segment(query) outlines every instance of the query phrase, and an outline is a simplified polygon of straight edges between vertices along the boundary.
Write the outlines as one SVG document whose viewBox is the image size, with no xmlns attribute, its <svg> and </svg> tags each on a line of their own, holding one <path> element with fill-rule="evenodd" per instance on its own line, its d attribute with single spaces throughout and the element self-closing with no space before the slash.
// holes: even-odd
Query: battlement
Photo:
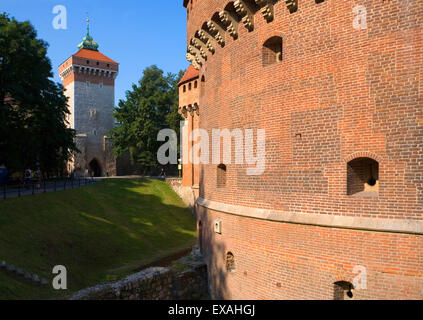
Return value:
<svg viewBox="0 0 423 320">
<path fill-rule="evenodd" d="M 423 2 L 419 0 L 400 1 L 270 0 L 191 0 L 183 2 L 187 8 L 187 58 L 199 72 L 199 127 L 210 135 L 217 129 L 233 133 L 240 129 L 265 130 L 265 171 L 255 176 L 246 174 L 246 164 L 236 163 L 235 152 L 230 153 L 230 161 L 218 159 L 215 163 L 199 164 L 199 197 L 197 201 L 198 233 L 209 268 L 211 291 L 214 297 L 234 299 L 329 299 L 333 298 L 384 299 L 421 298 L 422 279 L 423 239 L 423 114 L 422 109 L 423 75 Z M 368 288 L 346 295 L 356 276 L 355 266 L 368 271 Z M 242 149 L 235 142 L 231 144 L 231 150 Z M 189 106 L 189 101 L 182 100 L 180 107 Z M 260 151 L 253 148 L 248 151 L 255 155 Z"/>
<path fill-rule="evenodd" d="M 114 81 L 118 75 L 119 71 L 119 64 L 97 51 L 91 51 L 84 49 L 82 49 L 74 55 L 73 55 L 62 64 L 59 67 L 59 74 L 65 87 L 70 83 L 74 81 L 87 82 L 87 81 L 98 84 L 110 85 L 114 85 Z"/>
<path fill-rule="evenodd" d="M 259 28 L 263 22 L 257 21 L 262 18 L 265 23 L 272 23 L 276 15 L 281 16 L 297 12 L 298 8 L 298 0 L 245 0 L 227 1 L 223 3 L 220 1 L 204 1 L 186 0 L 183 5 L 187 7 L 188 29 L 188 44 L 186 58 L 197 70 L 207 61 L 207 57 L 214 54 L 217 48 L 225 46 L 227 38 L 238 39 L 241 28 L 245 28 L 247 32 L 252 32 L 255 28 Z M 308 0 L 316 5 L 323 3 L 326 0 Z M 217 7 L 219 10 L 215 11 Z"/>
</svg>

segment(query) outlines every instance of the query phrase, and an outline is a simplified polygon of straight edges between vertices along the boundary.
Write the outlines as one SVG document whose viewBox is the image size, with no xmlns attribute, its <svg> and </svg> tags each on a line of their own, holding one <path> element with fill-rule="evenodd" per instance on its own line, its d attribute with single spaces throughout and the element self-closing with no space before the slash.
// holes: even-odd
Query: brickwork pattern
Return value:
<svg viewBox="0 0 423 320">
<path fill-rule="evenodd" d="M 377 217 L 382 213 L 393 218 L 422 217 L 422 174 L 423 124 L 421 120 L 423 116 L 419 77 L 422 66 L 422 33 L 414 21 L 422 21 L 423 3 L 411 0 L 404 6 L 395 1 L 376 4 L 372 1 L 340 3 L 328 0 L 318 4 L 313 1 L 302 1 L 297 12 L 290 14 L 282 0 L 274 5 L 275 20 L 267 24 L 258 10 L 254 17 L 255 28 L 251 33 L 240 24 L 238 40 L 227 36 L 225 46 L 217 49 L 214 55 L 210 54 L 200 73 L 207 80 L 200 84 L 201 126 L 211 132 L 211 128 L 266 128 L 266 171 L 263 176 L 251 177 L 240 176 L 246 167 L 233 165 L 227 168 L 227 187 L 224 193 L 216 188 L 216 165 L 203 165 L 202 197 L 212 200 L 244 205 L 294 211 L 293 203 L 301 203 L 301 211 L 305 213 L 360 215 L 363 205 L 372 209 L 365 212 Z M 347 163 L 344 159 L 357 152 L 365 152 L 376 155 L 380 161 L 380 184 L 379 197 L 373 200 L 353 199 L 347 195 Z M 229 1 L 198 1 L 191 7 L 188 28 L 189 39 L 216 11 L 222 10 Z M 283 62 L 266 67 L 262 66 L 262 44 L 276 33 L 282 37 L 284 45 Z M 364 5 L 369 10 L 367 31 L 352 29 L 352 8 L 358 4 Z M 388 29 L 379 19 L 393 27 Z M 308 182 L 298 185 L 295 180 Z M 256 193 L 249 192 L 252 185 Z"/>
<path fill-rule="evenodd" d="M 224 45 L 215 45 L 215 54 L 209 53 L 200 70 L 200 76 L 206 79 L 200 85 L 201 116 L 199 125 L 210 133 L 213 128 L 266 129 L 266 170 L 262 176 L 246 176 L 246 165 L 227 165 L 226 188 L 217 188 L 217 165 L 200 165 L 200 197 L 218 202 L 249 207 L 272 209 L 293 213 L 396 219 L 405 223 L 410 219 L 423 219 L 423 36 L 423 2 L 418 0 L 402 1 L 323 1 L 306 0 L 298 1 L 298 9 L 291 13 L 284 1 L 276 1 L 273 7 L 274 19 L 268 23 L 254 1 L 244 0 L 254 9 L 253 28 L 248 30 L 238 14 L 236 36 L 232 30 L 224 34 Z M 205 234 L 202 240 L 210 270 L 210 280 L 216 296 L 239 299 L 274 298 L 333 299 L 334 281 L 352 281 L 351 269 L 355 265 L 364 265 L 369 273 L 369 290 L 356 292 L 356 298 L 422 298 L 423 255 L 422 236 L 402 234 L 370 232 L 281 223 L 238 217 L 197 207 Z M 373 197 L 357 197 L 348 195 L 347 179 L 348 162 L 359 157 L 371 158 L 379 163 L 379 193 Z M 187 44 L 206 23 L 224 9 L 236 15 L 233 2 L 225 0 L 189 0 L 188 5 Z M 282 62 L 263 66 L 263 44 L 274 35 L 283 38 L 283 57 Z M 352 27 L 355 5 L 363 5 L 367 10 L 367 29 L 357 30 Z M 237 273 L 224 274 L 224 258 L 228 250 L 234 254 L 237 267 Z M 213 220 L 220 217 L 224 229 L 221 236 L 213 233 Z"/>
<path fill-rule="evenodd" d="M 201 238 L 203 250 L 209 270 L 211 293 L 214 298 L 233 299 L 333 299 L 335 294 L 334 283 L 340 281 L 346 281 L 353 283 L 355 278 L 359 273 L 354 271 L 354 267 L 361 266 L 366 268 L 367 278 L 367 290 L 355 290 L 353 299 L 423 299 L 423 280 L 422 276 L 423 254 L 423 237 L 412 235 L 341 229 L 272 222 L 230 215 L 198 207 L 198 218 L 202 226 Z M 235 272 L 227 272 L 225 257 L 229 251 L 233 254 L 236 267 Z M 213 222 L 217 219 L 222 220 L 222 234 L 216 234 L 213 230 Z"/>
</svg>

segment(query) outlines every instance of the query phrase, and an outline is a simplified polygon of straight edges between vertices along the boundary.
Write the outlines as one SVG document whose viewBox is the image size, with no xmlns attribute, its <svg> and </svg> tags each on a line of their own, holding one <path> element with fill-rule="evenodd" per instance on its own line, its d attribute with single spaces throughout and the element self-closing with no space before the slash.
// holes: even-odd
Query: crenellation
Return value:
<svg viewBox="0 0 423 320">
<path fill-rule="evenodd" d="M 364 27 L 357 28 L 354 8 L 357 4 L 333 0 L 276 1 L 256 0 L 233 1 L 199 0 L 191 10 L 186 32 L 207 43 L 212 26 L 205 27 L 205 21 L 216 21 L 216 10 L 227 35 L 224 48 L 216 45 L 214 55 L 203 65 L 189 66 L 180 85 L 180 111 L 184 118 L 184 158 L 193 153 L 193 142 L 187 139 L 195 129 L 202 129 L 212 137 L 214 131 L 227 132 L 265 130 L 264 171 L 258 175 L 249 175 L 245 170 L 249 165 L 237 163 L 234 150 L 241 149 L 258 157 L 255 147 L 247 149 L 232 139 L 230 161 L 221 157 L 212 163 L 184 163 L 181 184 L 194 194 L 199 245 L 208 265 L 211 298 L 228 299 L 421 299 L 423 284 L 423 143 L 423 117 L 419 94 L 423 47 L 422 29 L 415 21 L 422 21 L 423 1 L 409 0 L 406 7 L 399 1 L 367 1 L 360 3 L 368 12 Z M 366 274 L 366 287 L 353 287 L 358 269 Z M 250 14 L 245 10 L 244 3 L 252 6 Z M 188 85 L 197 82 L 198 88 L 190 90 Z M 241 22 L 251 29 L 237 28 Z"/>
<path fill-rule="evenodd" d="M 286 5 L 290 13 L 293 13 L 297 11 L 298 9 L 298 0 L 285 0 Z"/>
<path fill-rule="evenodd" d="M 274 15 L 274 9 L 272 0 L 255 0 L 256 4 L 260 7 L 261 13 L 262 11 L 263 16 L 267 22 L 269 22 L 273 21 Z"/>
<path fill-rule="evenodd" d="M 210 32 L 214 34 L 214 37 L 221 46 L 224 46 L 225 44 L 225 30 L 214 21 L 211 20 L 207 22 L 207 26 L 210 31 Z"/>
<path fill-rule="evenodd" d="M 234 2 L 234 6 L 236 10 L 236 11 L 240 16 L 242 22 L 246 28 L 251 32 L 254 28 L 254 11 L 248 3 L 244 0 L 237 0 Z"/>
<path fill-rule="evenodd" d="M 238 35 L 238 22 L 232 15 L 232 14 L 224 10 L 219 13 L 219 16 L 222 22 L 226 27 L 226 29 L 229 34 L 232 38 L 237 39 Z"/>
</svg>

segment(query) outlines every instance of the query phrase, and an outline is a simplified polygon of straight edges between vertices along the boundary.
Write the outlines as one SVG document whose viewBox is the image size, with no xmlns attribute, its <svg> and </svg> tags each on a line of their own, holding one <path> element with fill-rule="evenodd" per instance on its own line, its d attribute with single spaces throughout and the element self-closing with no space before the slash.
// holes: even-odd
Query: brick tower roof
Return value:
<svg viewBox="0 0 423 320">
<path fill-rule="evenodd" d="M 187 69 L 184 75 L 181 80 L 178 84 L 178 86 L 182 85 L 182 84 L 199 77 L 199 71 L 195 69 L 191 64 Z"/>
<path fill-rule="evenodd" d="M 101 52 L 87 49 L 81 49 L 73 56 L 89 59 L 98 60 L 111 63 L 118 64 L 118 63 L 113 60 L 109 58 L 103 54 Z"/>
</svg>

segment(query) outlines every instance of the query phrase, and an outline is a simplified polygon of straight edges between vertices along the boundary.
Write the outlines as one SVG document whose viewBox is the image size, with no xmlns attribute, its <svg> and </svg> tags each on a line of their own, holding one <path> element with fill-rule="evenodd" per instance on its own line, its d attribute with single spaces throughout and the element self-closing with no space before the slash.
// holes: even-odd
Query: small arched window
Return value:
<svg viewBox="0 0 423 320">
<path fill-rule="evenodd" d="M 226 165 L 222 164 L 219 164 L 217 167 L 217 186 L 218 188 L 222 188 L 226 186 Z"/>
<path fill-rule="evenodd" d="M 196 80 L 194 83 L 194 88 L 197 88 L 198 86 L 198 82 Z"/>
<path fill-rule="evenodd" d="M 186 92 L 186 85 L 184 85 L 183 88 L 183 92 Z"/>
<path fill-rule="evenodd" d="M 347 165 L 347 195 L 353 195 L 357 194 L 360 195 L 377 195 L 379 188 L 379 162 L 370 158 L 362 157 L 351 160 Z"/>
<path fill-rule="evenodd" d="M 192 84 L 190 82 L 188 85 L 188 90 L 191 90 L 192 88 Z"/>
<path fill-rule="evenodd" d="M 354 287 L 351 282 L 343 281 L 339 281 L 334 283 L 334 300 L 348 300 L 353 298 L 353 294 L 352 289 L 353 291 Z"/>
<path fill-rule="evenodd" d="M 264 67 L 267 66 L 272 65 L 274 64 L 282 61 L 282 56 L 283 42 L 281 37 L 275 36 L 270 38 L 263 44 L 262 53 L 262 63 Z"/>
<path fill-rule="evenodd" d="M 226 256 L 226 268 L 227 272 L 235 272 L 235 260 L 234 255 L 230 252 L 228 252 Z"/>
</svg>

